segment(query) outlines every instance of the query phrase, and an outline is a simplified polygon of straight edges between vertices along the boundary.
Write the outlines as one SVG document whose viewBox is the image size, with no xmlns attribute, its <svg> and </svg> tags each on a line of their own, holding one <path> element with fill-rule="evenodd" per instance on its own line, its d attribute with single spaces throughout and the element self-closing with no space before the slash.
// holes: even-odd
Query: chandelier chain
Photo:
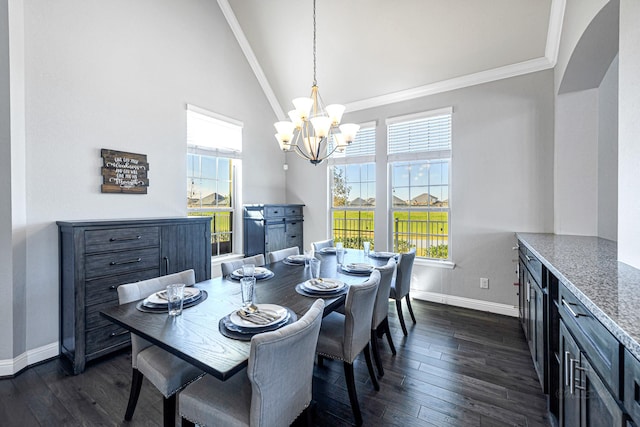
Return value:
<svg viewBox="0 0 640 427">
<path fill-rule="evenodd" d="M 313 86 L 317 86 L 316 67 L 316 55 L 317 57 L 316 50 L 316 0 L 314 0 L 313 3 Z"/>
</svg>

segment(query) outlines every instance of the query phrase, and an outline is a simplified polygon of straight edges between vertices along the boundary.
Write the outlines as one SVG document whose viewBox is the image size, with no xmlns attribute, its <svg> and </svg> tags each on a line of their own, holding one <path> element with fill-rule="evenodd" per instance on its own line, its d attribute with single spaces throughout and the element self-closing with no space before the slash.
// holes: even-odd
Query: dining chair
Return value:
<svg viewBox="0 0 640 427">
<path fill-rule="evenodd" d="M 132 333 L 131 338 L 131 345 L 132 379 L 129 399 L 124 419 L 129 422 L 133 416 L 142 386 L 143 379 L 147 378 L 163 395 L 163 423 L 165 427 L 175 426 L 176 410 L 176 393 L 190 383 L 203 376 L 204 372 L 194 366 Z M 165 289 L 168 284 L 183 283 L 188 286 L 195 284 L 195 274 L 193 269 L 138 282 L 120 285 L 117 289 L 119 304 L 123 304 L 142 299 L 158 291 Z"/>
<path fill-rule="evenodd" d="M 229 275 L 234 271 L 240 268 L 245 264 L 253 264 L 256 266 L 265 266 L 265 258 L 263 254 L 258 254 L 253 256 L 231 261 L 221 262 L 221 268 L 222 276 L 225 277 Z"/>
<path fill-rule="evenodd" d="M 284 259 L 289 256 L 294 255 L 299 255 L 299 248 L 296 246 L 287 248 L 275 251 L 269 252 L 267 256 L 269 263 L 273 263 L 278 262 Z"/>
<path fill-rule="evenodd" d="M 333 312 L 323 318 L 316 350 L 319 356 L 342 361 L 345 375 L 350 402 L 356 423 L 359 427 L 363 422 L 356 391 L 353 364 L 354 360 L 360 353 L 364 353 L 365 359 L 371 380 L 375 390 L 379 391 L 379 385 L 375 376 L 371 360 L 369 343 L 371 322 L 376 294 L 380 280 L 380 272 L 375 269 L 364 283 L 350 285 L 344 305 L 344 314 Z"/>
<path fill-rule="evenodd" d="M 324 248 L 329 247 L 333 247 L 334 245 L 334 239 L 327 239 L 329 240 L 325 240 L 312 243 L 312 247 L 314 251 L 317 251 Z"/>
<path fill-rule="evenodd" d="M 305 315 L 296 322 L 274 331 L 257 334 L 252 337 L 246 376 L 239 372 L 224 382 L 211 376 L 207 376 L 185 388 L 179 395 L 179 411 L 182 418 L 182 426 L 192 427 L 196 423 L 201 426 L 238 426 L 267 427 L 288 426 L 304 411 L 308 409 L 312 396 L 312 389 L 315 349 L 323 313 L 324 301 L 318 298 Z"/>
<path fill-rule="evenodd" d="M 380 281 L 377 292 L 373 311 L 371 327 L 371 347 L 378 372 L 380 377 L 384 376 L 384 370 L 381 361 L 377 339 L 383 335 L 386 335 L 388 343 L 393 355 L 396 355 L 396 350 L 391 336 L 388 319 L 390 288 L 396 271 L 396 259 L 390 258 L 385 266 L 376 268 L 380 273 Z"/>
<path fill-rule="evenodd" d="M 411 305 L 409 296 L 412 270 L 416 254 L 415 248 L 412 248 L 409 252 L 401 254 L 398 264 L 395 282 L 392 284 L 390 292 L 390 298 L 395 300 L 398 316 L 404 335 L 407 336 L 408 334 L 403 315 L 402 308 L 402 298 L 405 298 L 408 309 L 413 322 L 415 325 L 416 321 Z"/>
</svg>

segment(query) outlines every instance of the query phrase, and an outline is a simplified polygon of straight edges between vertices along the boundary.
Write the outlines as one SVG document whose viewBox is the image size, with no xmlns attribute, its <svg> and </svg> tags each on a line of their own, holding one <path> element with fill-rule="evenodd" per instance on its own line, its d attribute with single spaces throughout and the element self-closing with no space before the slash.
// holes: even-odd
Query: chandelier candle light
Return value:
<svg viewBox="0 0 640 427">
<path fill-rule="evenodd" d="M 291 121 L 279 121 L 274 124 L 277 131 L 275 136 L 282 150 L 286 152 L 293 151 L 313 164 L 317 165 L 337 151 L 342 152 L 355 138 L 360 126 L 352 123 L 340 124 L 346 106 L 336 104 L 332 104 L 325 107 L 318 90 L 316 75 L 316 0 L 313 0 L 313 82 L 310 98 L 297 98 L 293 100 L 295 109 L 288 112 Z M 333 144 L 328 144 L 333 138 Z"/>
</svg>

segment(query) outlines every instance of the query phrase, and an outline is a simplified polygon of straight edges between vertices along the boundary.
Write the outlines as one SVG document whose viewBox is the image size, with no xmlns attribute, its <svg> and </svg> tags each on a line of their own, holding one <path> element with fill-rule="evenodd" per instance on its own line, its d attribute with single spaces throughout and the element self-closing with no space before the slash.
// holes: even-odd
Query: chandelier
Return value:
<svg viewBox="0 0 640 427">
<path fill-rule="evenodd" d="M 342 152 L 355 138 L 360 126 L 352 123 L 340 124 L 346 106 L 336 104 L 332 104 L 325 107 L 319 92 L 316 76 L 316 0 L 313 0 L 313 83 L 310 97 L 297 98 L 293 100 L 294 109 L 287 113 L 291 121 L 279 121 L 274 124 L 277 131 L 275 135 L 281 149 L 286 152 L 294 152 L 311 163 L 317 165 L 337 151 Z"/>
</svg>

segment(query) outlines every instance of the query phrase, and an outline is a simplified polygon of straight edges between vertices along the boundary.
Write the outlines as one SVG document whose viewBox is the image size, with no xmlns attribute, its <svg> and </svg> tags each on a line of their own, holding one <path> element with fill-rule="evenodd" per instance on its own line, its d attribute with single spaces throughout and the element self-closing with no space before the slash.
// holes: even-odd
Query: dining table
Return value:
<svg viewBox="0 0 640 427">
<path fill-rule="evenodd" d="M 107 308 L 101 311 L 101 315 L 113 322 L 223 381 L 229 378 L 247 366 L 250 349 L 250 341 L 230 338 L 222 333 L 219 326 L 220 320 L 241 308 L 242 304 L 240 282 L 230 277 L 218 277 L 196 283 L 195 287 L 206 293 L 206 298 L 202 298 L 202 302 L 184 309 L 180 316 L 169 316 L 167 312 L 145 312 L 140 309 L 140 302 L 132 302 Z M 267 280 L 256 280 L 254 304 L 275 304 L 290 309 L 298 319 L 305 314 L 318 297 L 303 295 L 295 287 L 311 278 L 310 268 L 302 264 L 294 264 L 285 260 L 265 265 L 273 274 Z M 346 249 L 343 265 L 338 265 L 335 253 L 314 253 L 315 257 L 321 260 L 320 277 L 342 280 L 347 286 L 367 281 L 369 274 L 349 274 L 341 267 L 350 263 L 363 263 L 378 266 L 386 264 L 388 257 L 374 257 L 365 255 L 362 250 Z M 324 312 L 325 316 L 344 304 L 346 296 L 345 292 L 338 295 L 321 295 L 325 302 Z"/>
</svg>

